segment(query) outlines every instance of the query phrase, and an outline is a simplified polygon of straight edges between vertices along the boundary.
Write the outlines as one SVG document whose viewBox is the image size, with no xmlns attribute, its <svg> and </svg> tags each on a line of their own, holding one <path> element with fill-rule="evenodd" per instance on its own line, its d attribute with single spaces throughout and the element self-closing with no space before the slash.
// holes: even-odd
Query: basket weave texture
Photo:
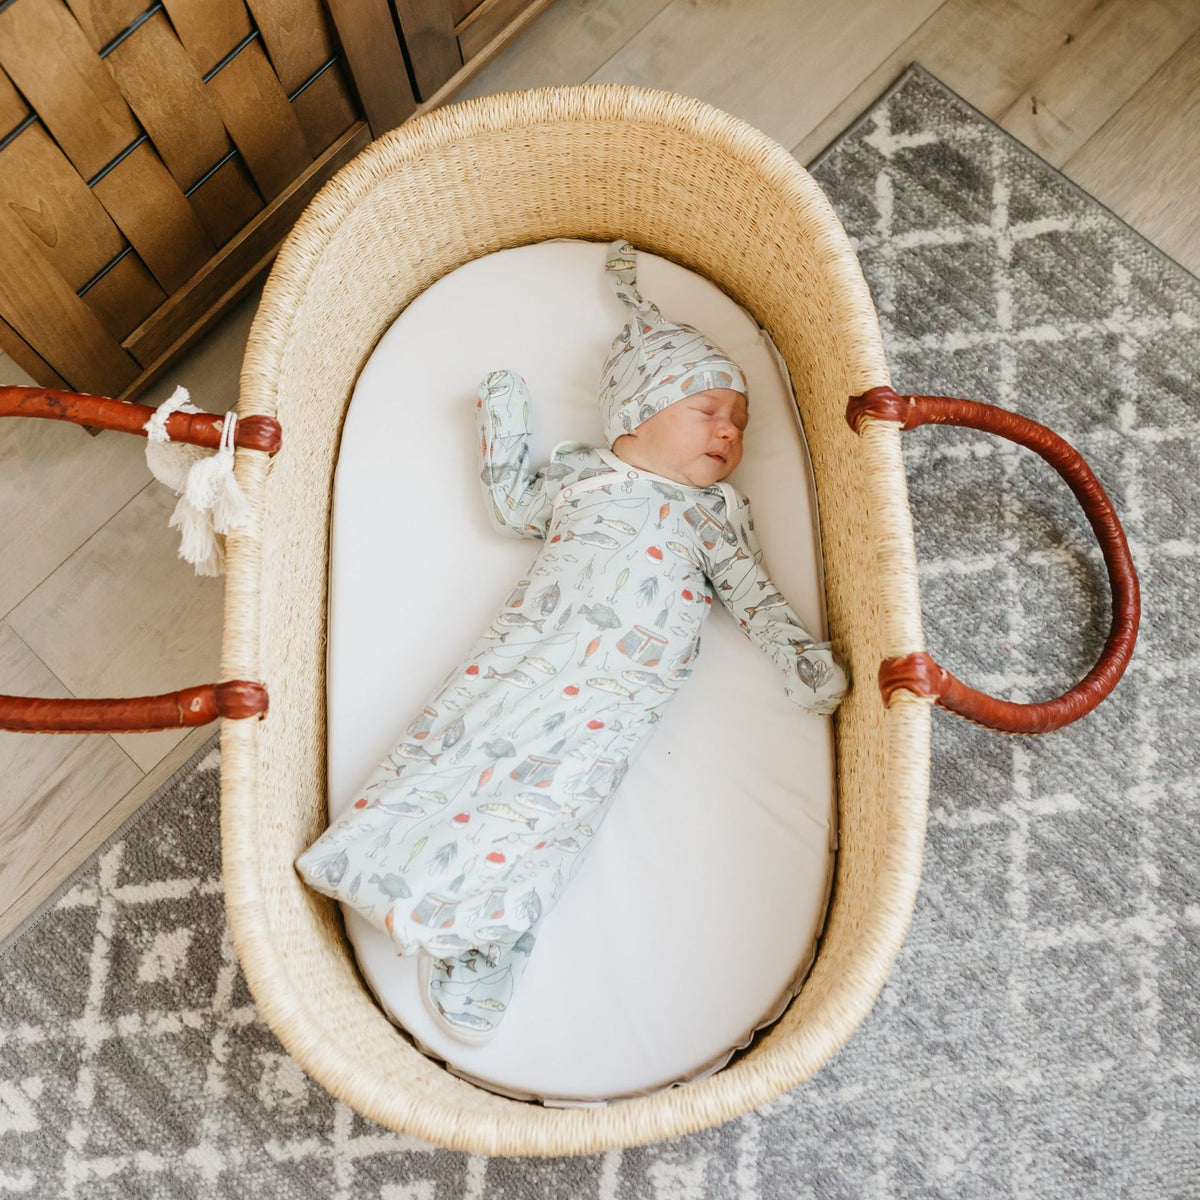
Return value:
<svg viewBox="0 0 1200 1200">
<path fill-rule="evenodd" d="M 806 1080 L 842 1046 L 870 1009 L 906 932 L 918 886 L 928 784 L 929 705 L 902 692 L 885 710 L 875 681 L 881 659 L 923 650 L 912 533 L 898 431 L 878 421 L 853 434 L 843 419 L 848 396 L 889 382 L 876 315 L 852 247 L 822 192 L 788 152 L 761 132 L 697 100 L 626 85 L 588 85 L 503 94 L 436 109 L 379 139 L 339 173 L 312 202 L 278 255 L 252 328 L 242 375 L 239 415 L 267 414 L 282 421 L 283 449 L 273 461 L 258 451 L 238 451 L 236 472 L 250 503 L 250 520 L 228 543 L 223 677 L 265 681 L 272 701 L 265 721 L 223 722 L 221 821 L 227 909 L 238 954 L 262 1015 L 293 1057 L 330 1092 L 377 1123 L 450 1148 L 489 1155 L 580 1154 L 665 1139 L 733 1119 Z M 840 847 L 826 929 L 809 979 L 780 1022 L 726 1068 L 701 1081 L 601 1107 L 556 1109 L 507 1099 L 460 1080 L 421 1053 L 382 1015 L 358 975 L 336 906 L 303 887 L 291 862 L 326 826 L 325 624 L 329 511 L 340 430 L 357 377 L 381 335 L 407 304 L 440 277 L 483 254 L 556 237 L 608 241 L 620 237 L 706 276 L 747 309 L 775 341 L 789 368 L 813 462 L 820 511 L 828 617 L 835 647 L 856 683 L 836 717 Z"/>
</svg>

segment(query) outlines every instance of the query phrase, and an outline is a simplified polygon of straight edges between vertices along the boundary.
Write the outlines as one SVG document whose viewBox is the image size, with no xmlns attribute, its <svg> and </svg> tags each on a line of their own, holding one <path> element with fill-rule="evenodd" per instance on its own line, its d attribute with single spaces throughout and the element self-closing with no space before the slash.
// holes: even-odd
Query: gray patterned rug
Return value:
<svg viewBox="0 0 1200 1200">
<path fill-rule="evenodd" d="M 261 1023 L 230 948 L 219 889 L 216 748 L 207 749 L 115 836 L 3 952 L 0 997 L 0 1195 L 101 1198 L 257 1196 L 410 1200 L 832 1198 L 891 1197 L 1188 1198 L 1200 1195 L 1200 1044 L 1196 1006 L 1200 904 L 1196 881 L 1197 574 L 1200 510 L 1195 368 L 1200 359 L 1200 283 L 931 79 L 918 70 L 887 95 L 813 168 L 855 240 L 879 309 L 898 390 L 970 396 L 1010 406 L 1049 424 L 1079 448 L 1108 487 L 1127 529 L 1143 584 L 1145 615 L 1137 655 L 1117 693 L 1082 723 L 1040 740 L 1004 739 L 937 712 L 927 861 L 912 930 L 878 1004 L 846 1048 L 812 1083 L 725 1127 L 655 1146 L 574 1160 L 487 1160 L 437 1150 L 366 1123 L 310 1082 Z M 964 431 L 919 430 L 905 439 L 930 651 L 969 683 L 1019 699 L 1043 699 L 1074 682 L 1099 652 L 1108 620 L 1100 556 L 1066 488 L 1033 455 Z"/>
</svg>

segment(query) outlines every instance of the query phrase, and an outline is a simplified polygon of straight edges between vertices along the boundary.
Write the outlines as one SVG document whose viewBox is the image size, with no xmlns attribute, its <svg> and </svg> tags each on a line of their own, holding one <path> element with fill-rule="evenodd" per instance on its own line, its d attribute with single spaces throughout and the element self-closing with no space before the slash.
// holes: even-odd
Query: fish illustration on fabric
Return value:
<svg viewBox="0 0 1200 1200">
<path fill-rule="evenodd" d="M 514 612 L 503 612 L 496 618 L 495 624 L 508 629 L 532 628 L 540 633 L 543 629 L 544 619 L 527 617 L 523 614 Z"/>
<path fill-rule="evenodd" d="M 447 801 L 447 796 L 441 792 L 413 787 L 408 794 L 417 796 L 421 800 L 438 805 L 444 805 Z"/>
<path fill-rule="evenodd" d="M 617 539 L 607 534 L 591 531 L 578 534 L 570 531 L 561 537 L 563 541 L 575 540 L 587 545 L 605 549 L 616 549 L 620 544 Z"/>
<path fill-rule="evenodd" d="M 510 944 L 518 938 L 522 931 L 506 925 L 492 926 L 483 925 L 476 928 L 475 937 L 488 951 L 492 946 L 505 943 Z"/>
<path fill-rule="evenodd" d="M 652 672 L 631 669 L 622 671 L 621 678 L 635 684 L 636 686 L 650 688 L 660 692 L 666 693 L 671 691 L 660 677 Z"/>
<path fill-rule="evenodd" d="M 472 943 L 460 935 L 435 933 L 429 936 L 426 941 L 426 947 L 436 955 L 458 955 L 472 948 Z"/>
<path fill-rule="evenodd" d="M 650 482 L 652 489 L 669 501 L 679 501 L 684 499 L 684 492 L 678 487 L 662 481 L 654 480 Z"/>
<path fill-rule="evenodd" d="M 589 687 L 619 695 L 629 699 L 633 698 L 635 692 L 623 686 L 614 679 L 607 677 L 597 677 L 586 680 Z"/>
<path fill-rule="evenodd" d="M 488 1010 L 500 1012 L 506 1011 L 507 1007 L 504 1003 L 495 997 L 489 996 L 478 999 L 469 995 L 464 1002 L 468 1004 Z"/>
<path fill-rule="evenodd" d="M 616 629 L 620 627 L 621 621 L 614 609 L 608 605 L 595 603 L 581 606 L 580 612 L 589 622 L 600 629 Z"/>
<path fill-rule="evenodd" d="M 505 673 L 497 672 L 494 668 L 489 667 L 484 678 L 491 679 L 498 679 L 502 681 L 524 689 L 529 689 L 536 686 L 536 680 L 527 673 L 519 669 L 515 669 Z"/>
<path fill-rule="evenodd" d="M 609 528 L 626 535 L 632 535 L 636 533 L 635 527 L 623 520 L 596 516 L 594 524 L 599 525 L 603 525 Z"/>
<path fill-rule="evenodd" d="M 452 1025 L 473 1032 L 486 1031 L 492 1029 L 492 1022 L 484 1018 L 467 1013 L 462 1013 L 442 1009 L 442 1018 Z"/>
<path fill-rule="evenodd" d="M 560 803 L 557 799 L 547 795 L 530 792 L 522 792 L 513 797 L 513 801 L 515 805 L 533 810 L 545 815 L 554 816 L 564 815 L 572 818 L 578 811 L 578 807 Z"/>
<path fill-rule="evenodd" d="M 427 763 L 431 765 L 436 763 L 441 754 L 433 754 L 421 747 L 413 747 L 402 742 L 393 753 L 393 759 L 397 757 L 408 762 Z"/>
<path fill-rule="evenodd" d="M 786 606 L 787 601 L 780 593 L 775 592 L 763 597 L 755 606 L 746 609 L 746 619 L 751 619 L 761 611 Z"/>
<path fill-rule="evenodd" d="M 390 872 L 382 875 L 378 874 L 371 876 L 368 882 L 379 888 L 383 895 L 392 900 L 410 898 L 412 894 L 403 875 L 395 872 Z"/>
<path fill-rule="evenodd" d="M 537 818 L 527 818 L 507 805 L 498 803 L 488 803 L 480 806 L 480 811 L 509 821 L 519 822 L 527 825 L 530 830 L 536 829 L 537 823 Z"/>
</svg>

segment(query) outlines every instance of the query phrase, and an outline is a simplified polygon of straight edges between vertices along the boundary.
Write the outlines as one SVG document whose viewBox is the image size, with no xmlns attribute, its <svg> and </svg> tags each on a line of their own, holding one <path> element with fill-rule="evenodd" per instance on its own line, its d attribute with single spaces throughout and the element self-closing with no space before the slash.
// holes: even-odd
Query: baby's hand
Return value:
<svg viewBox="0 0 1200 1200">
<path fill-rule="evenodd" d="M 821 716 L 832 715 L 849 689 L 849 675 L 834 657 L 829 643 L 816 643 L 797 653 L 794 678 L 790 677 L 785 681 L 785 690 L 790 699 L 808 712 Z"/>
<path fill-rule="evenodd" d="M 489 373 L 480 383 L 477 390 L 478 397 L 477 408 L 486 410 L 490 417 L 492 429 L 498 434 L 513 431 L 507 428 L 511 422 L 517 422 L 528 431 L 530 416 L 530 395 L 527 383 L 522 376 L 508 368 Z"/>
</svg>

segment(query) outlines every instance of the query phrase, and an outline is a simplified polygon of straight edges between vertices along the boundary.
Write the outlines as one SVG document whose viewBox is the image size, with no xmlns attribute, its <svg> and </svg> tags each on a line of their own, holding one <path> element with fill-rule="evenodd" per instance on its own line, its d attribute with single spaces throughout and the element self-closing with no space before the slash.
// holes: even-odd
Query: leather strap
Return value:
<svg viewBox="0 0 1200 1200">
<path fill-rule="evenodd" d="M 1107 494 L 1082 457 L 1061 437 L 1035 421 L 994 406 L 957 398 L 897 394 L 889 387 L 877 387 L 850 399 L 846 416 L 856 433 L 865 419 L 895 422 L 904 431 L 926 424 L 957 425 L 994 433 L 1035 451 L 1055 468 L 1075 494 L 1101 546 L 1112 593 L 1112 619 L 1108 638 L 1095 666 L 1080 683 L 1056 699 L 1034 704 L 1019 704 L 1000 700 L 966 686 L 923 651 L 881 663 L 879 681 L 885 705 L 899 689 L 934 700 L 942 707 L 976 723 L 1002 732 L 1032 734 L 1063 728 L 1092 710 L 1111 692 L 1123 674 L 1133 652 L 1140 619 L 1140 588 L 1125 535 Z"/>
<path fill-rule="evenodd" d="M 260 684 L 244 681 L 230 681 L 225 683 L 204 685 L 164 695 L 123 699 L 47 699 L 0 696 L 0 729 L 19 732 L 143 732 L 208 724 L 219 716 L 234 719 L 265 715 L 269 706 L 266 689 Z"/>
<path fill-rule="evenodd" d="M 237 680 L 190 688 L 164 695 L 124 699 L 53 699 L 0 696 L 0 730 L 27 732 L 140 732 L 208 724 L 219 716 L 236 719 L 265 715 L 269 706 L 266 689 L 260 683 Z M 154 408 L 74 392 L 28 387 L 0 386 L 0 416 L 42 417 L 146 436 L 144 425 L 155 412 Z M 211 414 L 173 413 L 165 423 L 170 440 L 215 448 L 221 443 L 223 416 Z M 281 426 L 273 418 L 251 415 L 235 423 L 234 442 L 239 446 L 275 454 L 281 445 Z"/>
<path fill-rule="evenodd" d="M 155 412 L 154 408 L 111 399 L 66 391 L 28 387 L 4 386 L 0 388 L 0 417 L 23 416 L 61 420 L 93 427 L 147 436 L 143 426 Z M 166 428 L 171 441 L 216 448 L 220 445 L 223 419 L 221 414 L 176 412 L 167 419 Z M 275 419 L 260 415 L 250 415 L 237 421 L 234 437 L 235 447 L 264 451 L 273 456 L 281 446 L 281 426 Z"/>
</svg>

